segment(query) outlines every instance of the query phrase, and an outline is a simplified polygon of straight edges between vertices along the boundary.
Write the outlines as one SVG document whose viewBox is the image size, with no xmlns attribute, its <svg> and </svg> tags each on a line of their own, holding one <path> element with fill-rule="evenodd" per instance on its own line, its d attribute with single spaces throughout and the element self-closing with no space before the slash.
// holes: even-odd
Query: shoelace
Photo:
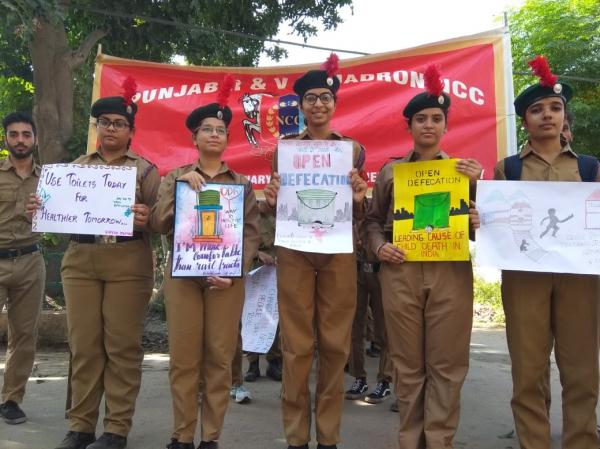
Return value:
<svg viewBox="0 0 600 449">
<path fill-rule="evenodd" d="M 364 384 L 364 380 L 363 382 L 362 379 L 356 378 L 351 388 L 353 390 L 360 390 Z"/>
<path fill-rule="evenodd" d="M 383 395 L 384 391 L 388 388 L 383 382 L 378 382 L 374 391 L 374 394 L 379 395 Z"/>
</svg>

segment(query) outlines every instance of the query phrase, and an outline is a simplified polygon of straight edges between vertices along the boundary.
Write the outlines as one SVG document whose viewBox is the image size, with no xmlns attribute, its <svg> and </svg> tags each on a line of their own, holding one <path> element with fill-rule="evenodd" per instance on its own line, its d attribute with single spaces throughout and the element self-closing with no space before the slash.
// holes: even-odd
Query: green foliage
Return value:
<svg viewBox="0 0 600 449">
<path fill-rule="evenodd" d="M 505 322 L 505 318 L 502 303 L 500 281 L 492 282 L 488 282 L 479 276 L 475 276 L 474 283 L 475 321 L 482 321 L 500 324 Z"/>
<path fill-rule="evenodd" d="M 573 148 L 579 152 L 600 156 L 600 148 L 597 143 L 600 139 L 600 63 L 600 2 L 596 0 L 526 0 L 522 7 L 510 15 L 510 29 L 512 46 L 515 93 L 517 94 L 526 86 L 538 80 L 532 76 L 519 74 L 525 72 L 530 72 L 527 62 L 539 53 L 546 56 L 554 73 L 577 78 L 584 78 L 596 81 L 586 81 L 579 79 L 564 79 L 575 88 L 575 96 L 569 106 L 575 116 Z M 519 135 L 521 144 L 525 138 L 525 133 L 521 132 Z"/>
<path fill-rule="evenodd" d="M 45 249 L 52 249 L 57 247 L 61 242 L 61 238 L 57 234 L 51 233 L 42 233 L 41 236 L 41 243 Z"/>
</svg>

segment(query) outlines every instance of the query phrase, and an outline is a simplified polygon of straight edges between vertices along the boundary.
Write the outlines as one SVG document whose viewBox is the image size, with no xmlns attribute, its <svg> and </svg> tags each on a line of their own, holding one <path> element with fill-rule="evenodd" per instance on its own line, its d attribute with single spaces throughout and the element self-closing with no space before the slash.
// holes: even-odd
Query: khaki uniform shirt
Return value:
<svg viewBox="0 0 600 449">
<path fill-rule="evenodd" d="M 356 141 L 333 130 L 327 140 L 336 140 L 351 141 L 353 149 L 353 167 L 360 171 L 363 169 L 365 161 L 365 150 L 363 146 Z M 313 140 L 309 134 L 307 129 L 300 134 L 284 137 L 284 139 L 305 140 Z M 365 206 L 364 208 L 364 202 L 359 207 L 355 204 L 353 208 L 353 218 L 358 219 L 362 218 L 364 216 Z M 277 165 L 277 148 L 273 158 L 273 163 L 272 168 L 274 172 L 278 172 Z"/>
<path fill-rule="evenodd" d="M 248 272 L 253 260 L 256 256 L 260 240 L 260 233 L 258 225 L 258 207 L 256 198 L 250 182 L 246 177 L 233 171 L 223 161 L 219 171 L 213 178 L 203 171 L 197 162 L 173 170 L 167 174 L 160 187 L 156 204 L 152 211 L 150 220 L 152 229 L 168 236 L 169 243 L 173 244 L 175 192 L 175 185 L 177 178 L 193 170 L 197 171 L 207 182 L 230 184 L 242 184 L 246 185 L 244 196 L 244 228 L 243 233 L 244 273 Z"/>
<path fill-rule="evenodd" d="M 41 170 L 40 166 L 34 162 L 31 174 L 24 179 L 18 175 L 9 157 L 0 163 L 0 249 L 17 249 L 37 243 L 40 239 L 40 234 L 32 233 L 31 222 L 25 214 L 25 207 L 29 199 L 30 194 L 36 192 Z"/>
<path fill-rule="evenodd" d="M 368 238 L 368 247 L 373 255 L 377 256 L 377 250 L 385 243 L 390 241 L 388 237 L 393 231 L 394 196 L 393 193 L 393 166 L 398 163 L 404 163 L 418 161 L 418 154 L 412 151 L 406 156 L 390 162 L 383 166 L 377 177 L 373 190 L 371 204 L 369 208 L 366 220 L 366 230 Z M 448 155 L 441 150 L 434 159 L 441 160 L 449 159 Z"/>
<path fill-rule="evenodd" d="M 577 154 L 570 148 L 569 143 L 565 145 L 555 159 L 550 163 L 540 156 L 528 142 L 524 147 L 519 155 L 522 161 L 522 165 L 521 180 L 534 181 L 553 181 L 580 182 L 581 178 L 578 167 Z M 504 160 L 500 160 L 495 166 L 494 175 L 494 180 L 507 180 L 504 167 Z M 600 169 L 595 180 L 600 182 Z"/>
<path fill-rule="evenodd" d="M 156 201 L 160 182 L 160 177 L 155 166 L 142 157 L 128 150 L 123 156 L 117 159 L 107 162 L 99 151 L 84 155 L 73 161 L 74 164 L 89 165 L 128 166 L 137 168 L 135 198 L 135 204 L 146 204 L 151 210 Z M 148 238 L 148 233 L 155 230 L 150 227 L 150 220 L 145 228 L 133 228 L 137 231 L 144 231 L 144 239 Z"/>
</svg>

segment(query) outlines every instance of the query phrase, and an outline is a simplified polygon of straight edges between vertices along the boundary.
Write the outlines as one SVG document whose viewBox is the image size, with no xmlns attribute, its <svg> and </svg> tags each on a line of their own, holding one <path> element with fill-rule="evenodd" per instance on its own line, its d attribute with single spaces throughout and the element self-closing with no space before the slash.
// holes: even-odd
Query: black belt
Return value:
<svg viewBox="0 0 600 449">
<path fill-rule="evenodd" d="M 23 255 L 29 254 L 39 250 L 40 248 L 39 244 L 36 243 L 28 246 L 17 249 L 0 249 L 0 259 L 13 259 L 19 257 Z"/>
<path fill-rule="evenodd" d="M 92 244 L 97 243 L 96 235 L 71 234 L 70 240 L 78 243 L 87 244 Z M 132 236 L 115 236 L 115 242 L 118 243 L 136 240 L 143 239 L 143 232 L 139 231 L 134 231 Z"/>
<path fill-rule="evenodd" d="M 367 273 L 375 273 L 379 272 L 380 267 L 380 263 L 378 262 L 373 263 L 357 261 L 357 269 L 360 271 Z"/>
</svg>

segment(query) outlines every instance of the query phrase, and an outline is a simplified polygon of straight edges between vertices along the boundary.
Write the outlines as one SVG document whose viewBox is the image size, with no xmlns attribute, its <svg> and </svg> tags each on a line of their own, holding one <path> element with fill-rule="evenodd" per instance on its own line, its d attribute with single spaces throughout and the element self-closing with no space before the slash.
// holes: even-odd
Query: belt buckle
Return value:
<svg viewBox="0 0 600 449">
<path fill-rule="evenodd" d="M 373 264 L 367 262 L 363 262 L 363 272 L 368 273 L 373 273 Z"/>
<path fill-rule="evenodd" d="M 96 235 L 95 238 L 95 243 L 100 244 L 112 244 L 117 242 L 117 237 L 112 235 Z"/>
</svg>

